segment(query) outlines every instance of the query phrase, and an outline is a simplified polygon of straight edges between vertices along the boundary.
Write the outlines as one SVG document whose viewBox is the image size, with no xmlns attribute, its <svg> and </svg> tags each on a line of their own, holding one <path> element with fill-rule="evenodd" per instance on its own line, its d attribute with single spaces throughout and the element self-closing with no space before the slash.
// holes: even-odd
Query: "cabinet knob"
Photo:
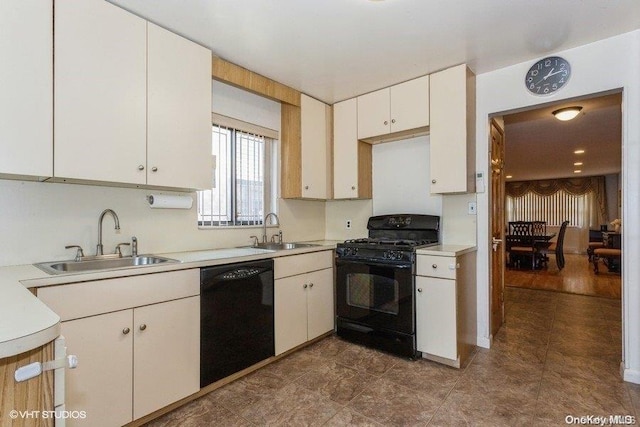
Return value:
<svg viewBox="0 0 640 427">
<path fill-rule="evenodd" d="M 420 294 L 422 292 L 422 288 L 419 288 L 417 289 Z"/>
<path fill-rule="evenodd" d="M 152 167 L 152 172 L 157 172 L 158 170 L 158 168 L 156 167 Z"/>
<path fill-rule="evenodd" d="M 396 123 L 396 121 L 397 120 L 393 119 L 392 118 L 391 123 Z"/>
<path fill-rule="evenodd" d="M 139 165 L 138 167 L 138 171 L 139 170 L 141 171 L 145 169 L 144 165 Z"/>
<path fill-rule="evenodd" d="M 356 186 L 352 186 L 351 188 L 352 190 L 356 190 Z"/>
<path fill-rule="evenodd" d="M 304 284 L 303 287 L 305 289 L 309 286 L 306 284 Z"/>
<path fill-rule="evenodd" d="M 309 188 L 309 187 L 307 184 L 304 188 L 306 189 L 304 190 L 308 190 Z"/>
<path fill-rule="evenodd" d="M 130 328 L 126 327 L 122 330 L 122 332 L 125 336 L 126 335 L 130 333 Z"/>
<path fill-rule="evenodd" d="M 315 285 L 312 283 L 310 283 L 309 286 L 311 288 Z"/>
<path fill-rule="evenodd" d="M 437 264 L 432 264 L 432 268 L 435 269 L 437 269 L 438 265 L 437 267 Z"/>
<path fill-rule="evenodd" d="M 146 330 L 147 326 L 146 324 L 141 324 L 139 328 L 142 331 Z"/>
<path fill-rule="evenodd" d="M 436 184 L 437 180 L 433 179 L 431 182 L 432 184 Z"/>
<path fill-rule="evenodd" d="M 384 123 L 385 126 L 388 125 L 388 121 L 385 120 Z"/>
</svg>

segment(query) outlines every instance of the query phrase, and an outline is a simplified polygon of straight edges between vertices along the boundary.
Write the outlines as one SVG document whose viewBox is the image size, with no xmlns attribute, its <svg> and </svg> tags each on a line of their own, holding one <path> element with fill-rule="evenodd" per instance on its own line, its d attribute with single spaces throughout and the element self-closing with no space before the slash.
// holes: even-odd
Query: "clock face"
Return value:
<svg viewBox="0 0 640 427">
<path fill-rule="evenodd" d="M 549 95 L 554 93 L 565 85 L 569 80 L 571 73 L 570 64 L 563 58 L 555 56 L 542 59 L 537 62 L 530 68 L 525 77 L 525 85 L 530 92 L 536 95 Z"/>
</svg>

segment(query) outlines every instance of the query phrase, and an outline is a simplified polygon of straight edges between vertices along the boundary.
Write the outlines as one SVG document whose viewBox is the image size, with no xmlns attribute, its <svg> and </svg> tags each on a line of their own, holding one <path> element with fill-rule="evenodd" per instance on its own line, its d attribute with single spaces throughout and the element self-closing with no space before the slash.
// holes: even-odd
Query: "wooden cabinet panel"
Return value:
<svg viewBox="0 0 640 427">
<path fill-rule="evenodd" d="M 431 193 L 461 193 L 474 191 L 475 185 L 475 77 L 464 64 L 431 75 L 430 100 L 431 117 L 430 136 L 430 157 Z"/>
<path fill-rule="evenodd" d="M 148 26 L 147 149 L 147 183 L 151 185 L 202 189 L 211 187 L 212 177 L 211 148 L 211 51 L 149 22 Z"/>
<path fill-rule="evenodd" d="M 303 286 L 305 281 L 299 276 L 292 276 L 286 278 L 275 280 L 274 287 L 274 308 L 275 348 L 275 354 L 279 355 L 303 343 L 307 340 L 307 317 L 306 290 Z"/>
<path fill-rule="evenodd" d="M 194 393 L 199 390 L 199 364 L 200 338 L 200 308 L 199 297 L 191 297 L 158 304 L 136 308 L 133 317 L 134 348 L 133 363 L 133 397 L 134 401 L 133 418 L 137 419 Z"/>
<path fill-rule="evenodd" d="M 301 98 L 301 151 L 302 197 L 316 199 L 328 199 L 327 181 L 328 167 L 328 145 L 327 122 L 327 105 L 303 94 Z"/>
<path fill-rule="evenodd" d="M 420 332 L 418 336 L 418 350 L 433 355 L 453 360 L 458 359 L 457 347 L 456 300 L 456 281 L 452 280 L 417 276 L 416 285 L 422 292 L 418 291 L 420 303 L 420 310 L 419 319 L 423 321 L 420 325 Z"/>
<path fill-rule="evenodd" d="M 103 426 L 107 427 L 124 425 L 132 420 L 132 377 L 133 339 L 132 326 L 133 310 L 125 310 L 112 313 L 75 320 L 62 323 L 62 333 L 65 337 L 69 353 L 77 355 L 79 362 L 77 368 L 66 372 L 66 409 L 70 411 L 86 411 L 87 417 L 83 419 L 67 419 L 67 426 Z"/>
<path fill-rule="evenodd" d="M 379 90 L 357 97 L 358 119 L 358 139 L 364 139 L 381 135 L 388 134 L 390 129 L 390 95 L 389 88 Z"/>
<path fill-rule="evenodd" d="M 390 132 L 399 132 L 422 127 L 429 125 L 429 77 L 428 75 L 390 87 L 390 109 L 391 115 L 390 128 Z"/>
<path fill-rule="evenodd" d="M 46 177 L 53 177 L 53 1 L 22 0 L 20 1 L 0 1 L 0 26 L 2 33 L 0 40 L 0 82 L 2 82 L 2 95 L 0 99 L 0 175 L 6 174 L 19 176 Z"/>
<path fill-rule="evenodd" d="M 333 272 L 333 268 L 327 269 L 308 274 L 306 280 L 310 286 L 307 289 L 307 340 L 310 340 L 334 329 L 335 323 Z"/>
<path fill-rule="evenodd" d="M 456 258 L 451 257 L 424 255 L 418 255 L 417 269 L 416 274 L 426 276 L 443 278 L 454 279 L 456 278 Z"/>
<path fill-rule="evenodd" d="M 274 275 L 275 279 L 292 276 L 332 267 L 334 262 L 334 253 L 332 250 L 328 250 L 297 255 L 278 257 L 274 259 Z"/>
<path fill-rule="evenodd" d="M 54 142 L 55 146 L 54 173 L 56 177 L 89 180 L 144 184 L 146 180 L 145 170 L 138 170 L 146 164 L 146 21 L 105 1 L 93 0 L 56 0 L 55 5 L 55 57 Z"/>
</svg>

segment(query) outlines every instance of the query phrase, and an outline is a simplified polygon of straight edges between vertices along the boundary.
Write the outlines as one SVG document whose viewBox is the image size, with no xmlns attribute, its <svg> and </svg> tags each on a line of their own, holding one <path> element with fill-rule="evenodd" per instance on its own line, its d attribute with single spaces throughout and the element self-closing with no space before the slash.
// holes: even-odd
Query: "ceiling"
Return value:
<svg viewBox="0 0 640 427">
<path fill-rule="evenodd" d="M 505 174 L 512 177 L 513 181 L 616 174 L 621 172 L 622 128 L 622 99 L 621 92 L 592 98 L 564 101 L 539 108 L 503 116 L 505 132 Z M 563 122 L 558 120 L 552 115 L 552 111 L 569 106 L 583 106 L 581 113 L 572 120 Z M 574 150 L 584 150 L 584 154 L 575 154 Z M 574 166 L 574 162 L 583 162 L 581 166 Z M 581 169 L 580 173 L 573 172 Z"/>
<path fill-rule="evenodd" d="M 578 46 L 640 28 L 640 2 L 636 0 L 433 0 L 171 0 L 108 0 L 113 3 L 209 48 L 218 56 L 287 85 L 330 104 L 342 100 L 461 63 L 467 63 L 477 75 L 520 62 L 537 59 L 553 52 Z"/>
</svg>

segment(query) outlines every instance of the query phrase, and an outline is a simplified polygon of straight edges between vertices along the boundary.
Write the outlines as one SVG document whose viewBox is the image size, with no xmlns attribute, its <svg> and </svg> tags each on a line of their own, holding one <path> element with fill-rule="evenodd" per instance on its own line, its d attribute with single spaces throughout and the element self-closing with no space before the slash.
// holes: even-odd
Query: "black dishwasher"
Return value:
<svg viewBox="0 0 640 427">
<path fill-rule="evenodd" d="M 204 387 L 210 384 L 274 355 L 274 290 L 273 259 L 201 268 L 201 336 L 200 359 L 200 386 Z"/>
</svg>

